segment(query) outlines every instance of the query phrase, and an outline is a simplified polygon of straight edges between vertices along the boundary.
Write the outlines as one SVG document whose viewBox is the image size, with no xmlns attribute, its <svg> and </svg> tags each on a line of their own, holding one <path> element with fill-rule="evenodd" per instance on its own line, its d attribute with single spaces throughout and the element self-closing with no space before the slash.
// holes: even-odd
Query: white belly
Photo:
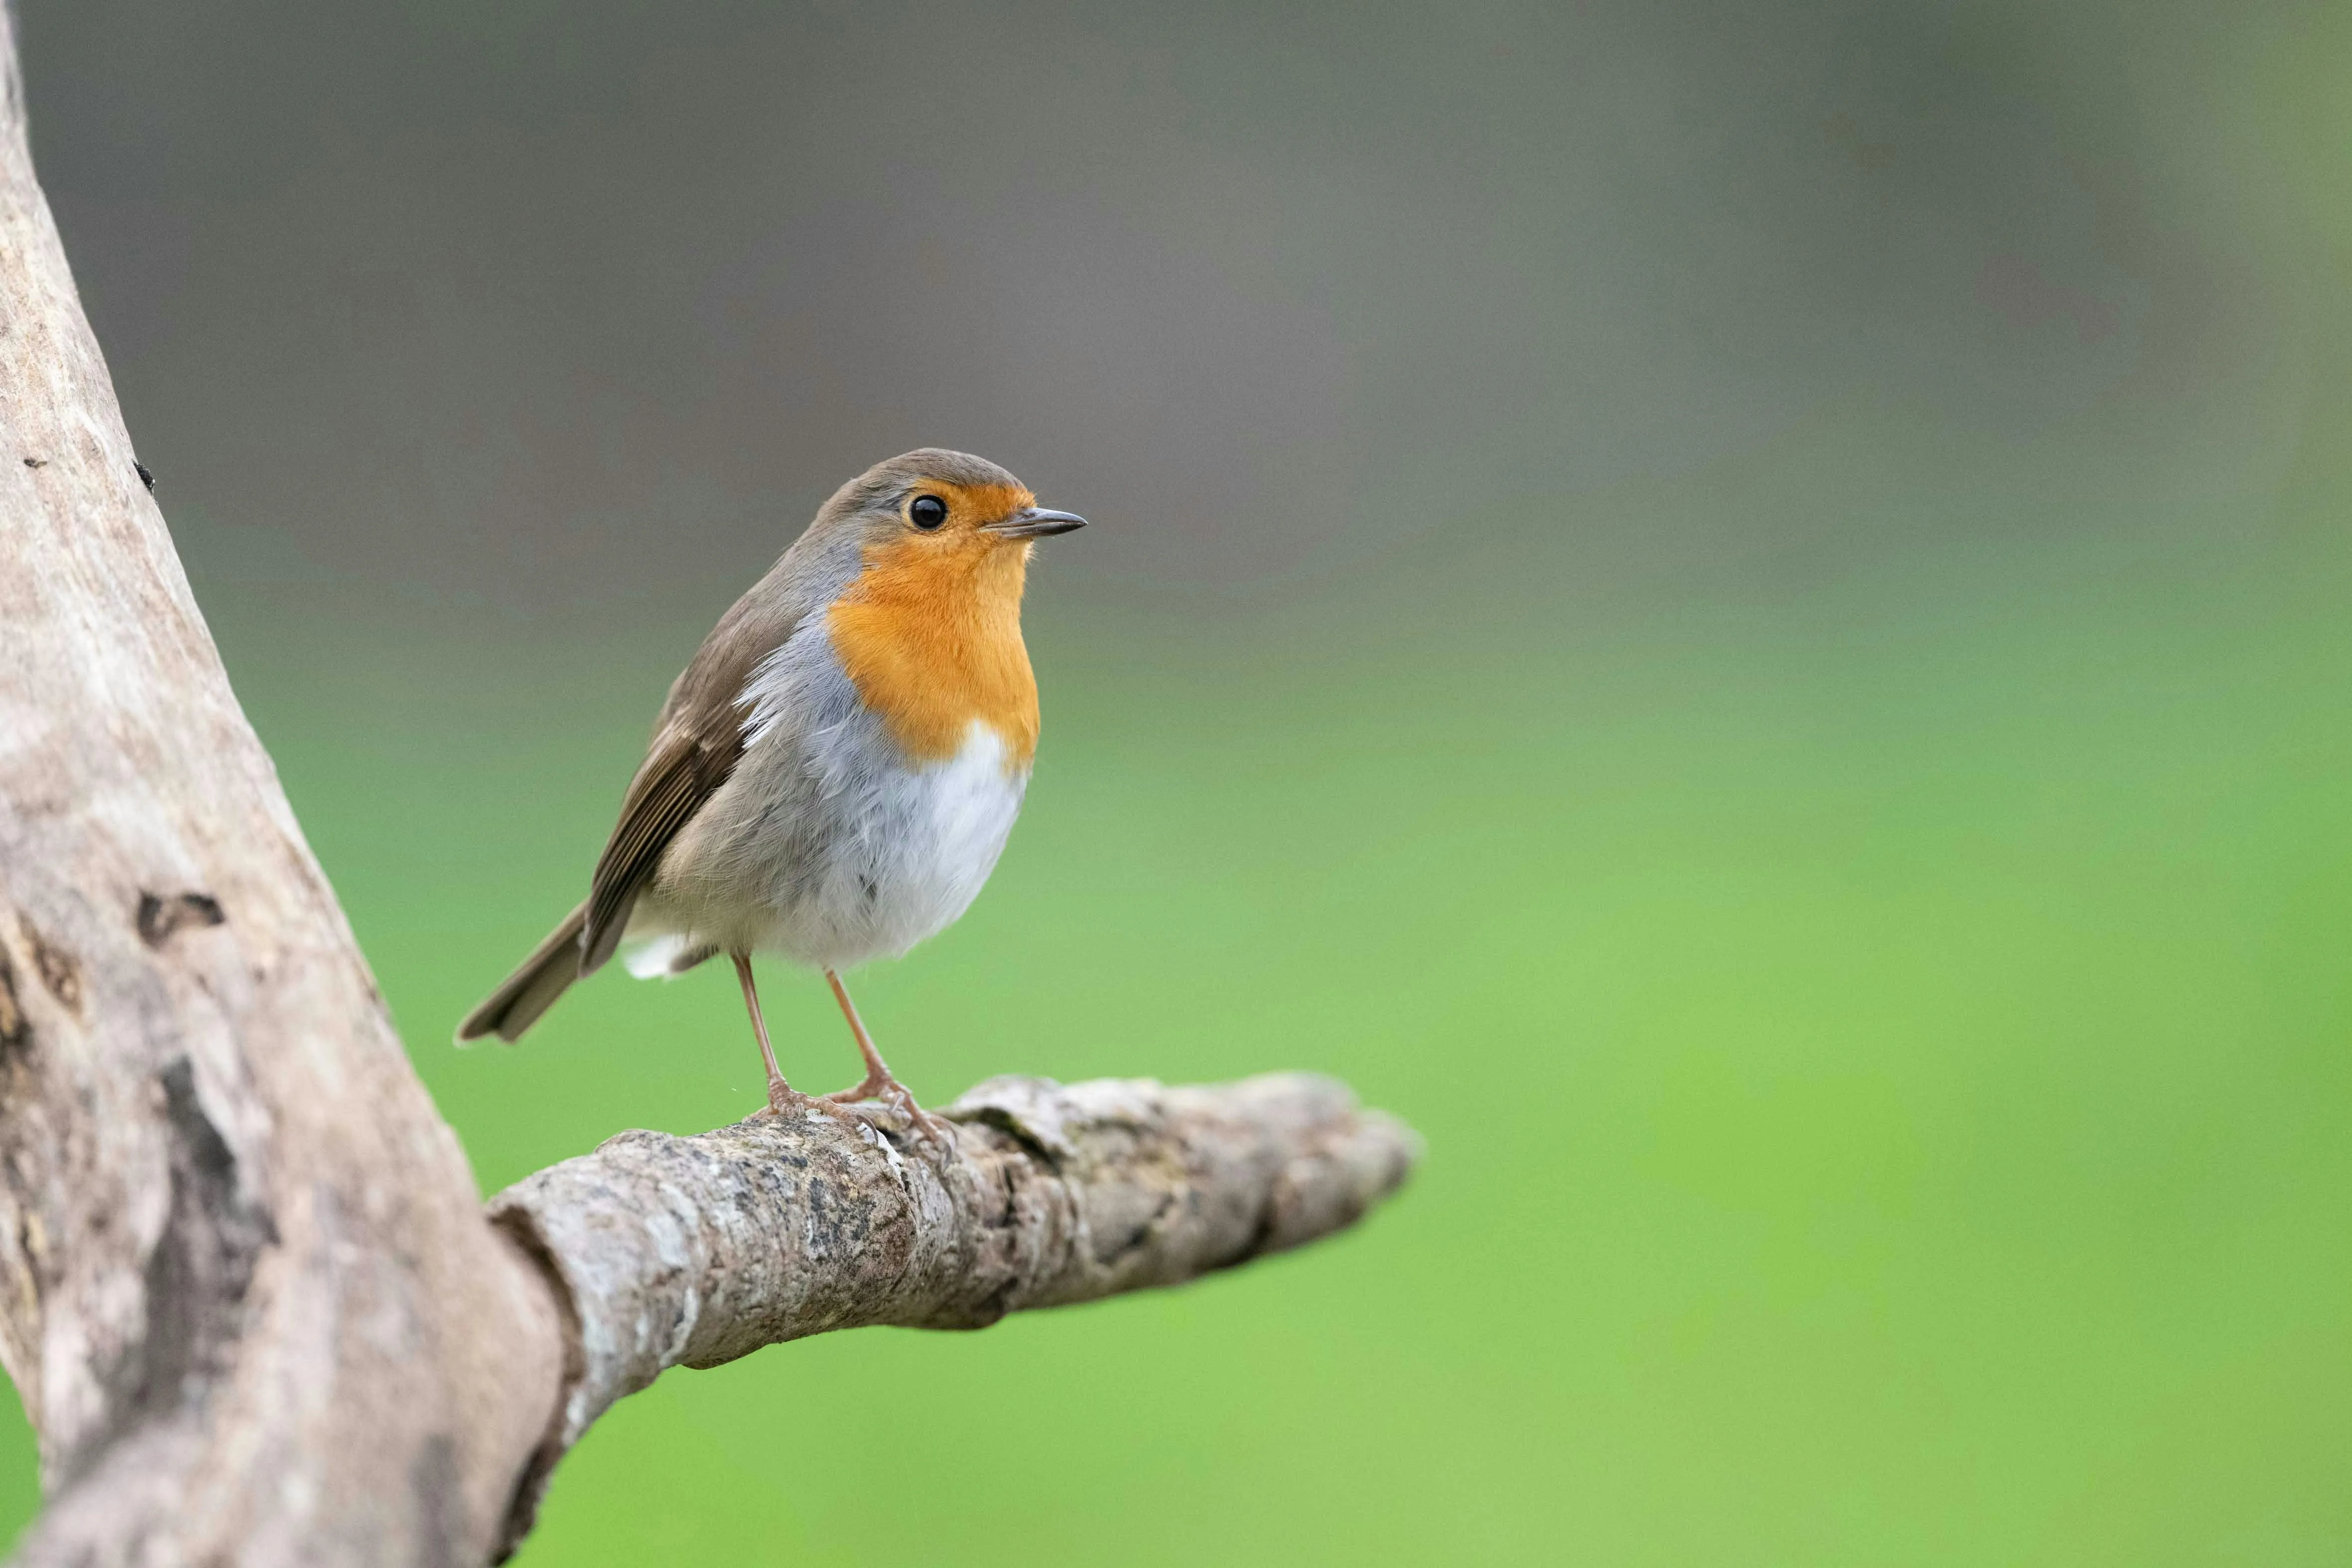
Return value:
<svg viewBox="0 0 2352 1568">
<path fill-rule="evenodd" d="M 814 893 L 781 914 L 769 942 L 772 950 L 806 963 L 833 968 L 904 952 L 958 920 L 978 895 L 1001 855 L 1020 807 L 1025 781 L 1007 772 L 1004 743 L 994 730 L 975 721 L 961 751 L 950 759 L 911 769 L 893 766 L 883 769 L 857 839 L 839 847 Z"/>
<path fill-rule="evenodd" d="M 754 742 L 726 793 L 738 798 L 715 816 L 735 818 L 721 855 L 697 847 L 688 854 L 705 866 L 724 858 L 725 876 L 669 879 L 668 896 L 642 900 L 629 934 L 662 937 L 629 960 L 635 973 L 661 973 L 674 955 L 706 946 L 775 953 L 814 967 L 839 969 L 904 952 L 956 921 L 975 899 L 999 858 L 1022 803 L 1027 770 L 1007 770 L 1004 742 L 993 729 L 975 721 L 956 755 L 916 766 L 861 736 L 835 731 L 790 758 Z M 790 826 L 737 805 L 768 794 L 761 773 L 789 764 L 797 774 L 806 815 Z"/>
</svg>

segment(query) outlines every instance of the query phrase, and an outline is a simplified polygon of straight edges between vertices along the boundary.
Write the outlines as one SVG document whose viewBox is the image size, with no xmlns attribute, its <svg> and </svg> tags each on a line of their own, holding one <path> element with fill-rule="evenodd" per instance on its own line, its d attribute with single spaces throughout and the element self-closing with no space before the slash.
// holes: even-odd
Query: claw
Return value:
<svg viewBox="0 0 2352 1568">
<path fill-rule="evenodd" d="M 896 1100 L 897 1108 L 906 1114 L 914 1128 L 946 1152 L 953 1155 L 957 1148 L 950 1123 L 920 1107 L 902 1087 Z"/>
</svg>

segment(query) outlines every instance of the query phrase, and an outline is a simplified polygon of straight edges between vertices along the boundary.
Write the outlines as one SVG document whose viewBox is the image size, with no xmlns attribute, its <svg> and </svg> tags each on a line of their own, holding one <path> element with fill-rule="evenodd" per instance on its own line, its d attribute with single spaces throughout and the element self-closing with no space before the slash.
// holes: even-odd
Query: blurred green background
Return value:
<svg viewBox="0 0 2352 1568">
<path fill-rule="evenodd" d="M 989 890 L 958 928 L 857 984 L 881 1043 L 926 1099 L 999 1071 L 1212 1079 L 1287 1066 L 1336 1072 L 1428 1137 L 1415 1184 L 1353 1235 L 1184 1290 L 1013 1320 L 978 1336 L 844 1333 L 664 1381 L 606 1416 L 562 1468 L 523 1563 L 2331 1563 L 2352 1562 L 2352 833 L 2349 9 L 2321 5 L 840 5 L 19 0 L 37 154 L 135 436 L 241 693 L 486 1191 L 631 1125 L 699 1131 L 755 1105 L 759 1073 L 727 975 L 593 981 L 516 1050 L 452 1051 L 453 1022 L 577 897 L 667 681 L 712 620 L 850 472 L 923 442 L 982 450 L 1098 525 L 1043 555 L 1028 614 L 1047 728 L 1029 809 Z M 777 971 L 768 1003 L 796 1079 L 850 1081 L 855 1058 L 817 983 Z M 13 1407 L 0 1434 L 0 1526 L 37 1507 L 31 1442 Z"/>
</svg>

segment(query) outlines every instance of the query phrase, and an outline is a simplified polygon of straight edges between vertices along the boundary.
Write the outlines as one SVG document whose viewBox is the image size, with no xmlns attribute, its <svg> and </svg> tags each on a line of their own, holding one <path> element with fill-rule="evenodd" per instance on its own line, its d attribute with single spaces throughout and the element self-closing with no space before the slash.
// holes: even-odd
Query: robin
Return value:
<svg viewBox="0 0 2352 1568">
<path fill-rule="evenodd" d="M 724 952 L 733 964 L 765 1068 L 771 1110 L 810 1106 L 778 1069 L 754 986 L 752 954 L 775 953 L 823 972 L 865 1059 L 863 1081 L 821 1100 L 839 1104 L 886 1097 L 926 1130 L 937 1131 L 876 1049 L 840 975 L 872 958 L 898 955 L 952 923 L 972 901 L 997 861 L 1022 802 L 1040 728 L 1036 689 L 1018 618 L 1033 542 L 1085 526 L 1082 517 L 1036 507 L 1034 495 L 1005 469 L 970 454 L 925 448 L 881 463 L 837 490 L 772 568 L 722 616 L 673 686 L 583 902 L 458 1027 L 457 1039 L 518 1039 L 574 981 L 602 966 L 627 938 L 626 967 L 640 978 L 678 974 Z"/>
</svg>

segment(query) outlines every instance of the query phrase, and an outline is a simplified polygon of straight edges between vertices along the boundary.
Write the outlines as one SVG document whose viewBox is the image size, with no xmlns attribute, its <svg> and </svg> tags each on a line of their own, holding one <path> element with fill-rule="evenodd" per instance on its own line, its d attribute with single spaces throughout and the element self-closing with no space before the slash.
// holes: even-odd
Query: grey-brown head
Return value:
<svg viewBox="0 0 2352 1568">
<path fill-rule="evenodd" d="M 1037 507 L 1034 493 L 1004 468 L 974 455 L 940 448 L 922 448 L 883 461 L 841 487 L 820 510 L 809 531 L 814 537 L 851 534 L 865 550 L 907 542 L 919 559 L 948 556 L 1066 532 L 1085 525 L 1083 517 Z"/>
</svg>

